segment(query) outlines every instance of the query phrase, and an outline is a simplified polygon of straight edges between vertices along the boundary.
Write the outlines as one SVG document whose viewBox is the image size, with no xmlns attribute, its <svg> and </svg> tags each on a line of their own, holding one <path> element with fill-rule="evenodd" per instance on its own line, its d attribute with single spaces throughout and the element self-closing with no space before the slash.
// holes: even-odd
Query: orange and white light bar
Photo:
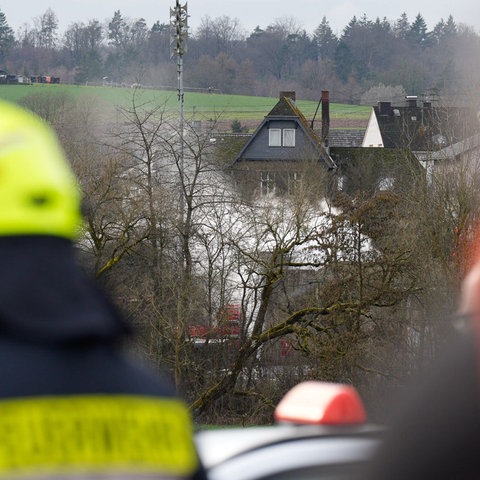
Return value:
<svg viewBox="0 0 480 480">
<path fill-rule="evenodd" d="M 366 414 L 363 404 L 355 388 L 349 385 L 315 381 L 302 382 L 293 388 L 285 395 L 276 408 L 274 415 L 277 421 L 301 424 L 332 425 L 348 425 L 366 423 Z"/>
</svg>

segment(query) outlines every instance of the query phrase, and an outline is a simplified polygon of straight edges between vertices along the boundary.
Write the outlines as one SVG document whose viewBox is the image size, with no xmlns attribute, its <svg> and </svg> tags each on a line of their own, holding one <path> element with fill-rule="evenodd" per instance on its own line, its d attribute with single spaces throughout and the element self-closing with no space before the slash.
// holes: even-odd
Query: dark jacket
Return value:
<svg viewBox="0 0 480 480">
<path fill-rule="evenodd" d="M 0 478 L 11 478 L 14 474 L 31 478 L 50 478 L 55 476 L 81 478 L 205 478 L 194 449 L 190 418 L 186 407 L 174 394 L 168 383 L 119 351 L 119 343 L 128 331 L 126 325 L 107 299 L 76 265 L 72 243 L 58 237 L 0 237 Z"/>
<path fill-rule="evenodd" d="M 468 480 L 480 478 L 480 393 L 479 354 L 476 336 L 471 332 L 455 341 L 440 354 L 441 359 L 429 368 L 414 382 L 401 400 L 391 421 L 391 426 L 385 440 L 368 471 L 364 475 L 365 480 L 427 479 L 444 480 Z"/>
</svg>

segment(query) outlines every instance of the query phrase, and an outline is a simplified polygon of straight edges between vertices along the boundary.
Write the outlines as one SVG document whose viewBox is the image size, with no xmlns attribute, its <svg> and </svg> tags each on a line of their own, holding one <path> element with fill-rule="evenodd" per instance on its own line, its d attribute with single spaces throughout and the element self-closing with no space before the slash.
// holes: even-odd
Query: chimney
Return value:
<svg viewBox="0 0 480 480">
<path fill-rule="evenodd" d="M 391 102 L 383 101 L 379 101 L 378 104 L 378 109 L 379 115 L 383 115 L 383 116 L 387 115 L 391 115 L 392 111 L 391 106 Z"/>
<path fill-rule="evenodd" d="M 417 105 L 417 98 L 419 98 L 415 95 L 408 95 L 404 98 L 406 98 L 408 107 L 416 107 Z"/>
<path fill-rule="evenodd" d="M 329 103 L 329 91 L 323 90 L 321 95 L 322 113 L 322 140 L 326 146 L 328 146 L 329 126 L 330 122 Z"/>
<path fill-rule="evenodd" d="M 296 92 L 294 91 L 280 91 L 280 99 L 283 97 L 289 98 L 294 104 L 296 101 Z"/>
</svg>

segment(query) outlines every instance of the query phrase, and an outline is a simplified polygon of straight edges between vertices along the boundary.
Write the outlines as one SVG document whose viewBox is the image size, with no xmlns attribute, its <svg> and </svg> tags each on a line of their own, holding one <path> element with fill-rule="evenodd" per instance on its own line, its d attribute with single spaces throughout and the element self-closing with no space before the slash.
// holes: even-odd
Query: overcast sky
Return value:
<svg viewBox="0 0 480 480">
<path fill-rule="evenodd" d="M 225 15 L 239 20 L 242 26 L 248 33 L 258 25 L 263 28 L 279 19 L 293 17 L 308 33 L 312 33 L 325 15 L 334 32 L 339 34 L 353 16 L 361 17 L 365 13 L 370 20 L 385 17 L 392 22 L 398 19 L 404 11 L 408 17 L 411 23 L 420 12 L 427 23 L 430 31 L 441 18 L 446 19 L 451 13 L 457 23 L 465 23 L 480 33 L 480 0 L 404 0 L 400 2 L 386 0 L 187 0 L 190 26 L 195 31 L 203 17 L 208 16 L 213 18 Z M 144 17 L 149 27 L 157 20 L 163 23 L 169 23 L 169 8 L 175 6 L 175 0 L 3 0 L 0 4 L 0 9 L 6 16 L 8 23 L 15 31 L 25 23 L 33 25 L 33 19 L 44 13 L 49 6 L 58 17 L 61 33 L 73 22 L 87 22 L 93 18 L 102 21 L 111 19 L 115 10 L 120 10 L 123 16 L 135 19 Z"/>
</svg>

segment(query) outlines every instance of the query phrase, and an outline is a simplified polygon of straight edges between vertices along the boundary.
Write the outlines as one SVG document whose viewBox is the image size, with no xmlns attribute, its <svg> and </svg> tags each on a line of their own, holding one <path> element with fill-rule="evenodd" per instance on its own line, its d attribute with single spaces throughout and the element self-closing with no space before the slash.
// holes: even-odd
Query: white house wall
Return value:
<svg viewBox="0 0 480 480">
<path fill-rule="evenodd" d="M 376 115 L 373 108 L 372 108 L 366 131 L 364 137 L 362 144 L 362 147 L 384 147 L 383 141 Z"/>
</svg>

